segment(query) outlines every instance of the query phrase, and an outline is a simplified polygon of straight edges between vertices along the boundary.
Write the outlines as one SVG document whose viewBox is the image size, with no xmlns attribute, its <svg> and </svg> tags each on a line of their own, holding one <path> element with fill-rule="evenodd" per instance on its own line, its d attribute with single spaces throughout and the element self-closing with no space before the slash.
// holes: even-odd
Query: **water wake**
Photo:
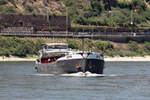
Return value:
<svg viewBox="0 0 150 100">
<path fill-rule="evenodd" d="M 86 71 L 88 72 L 83 73 L 83 72 L 74 73 L 70 74 L 61 74 L 61 76 L 65 76 L 76 77 L 99 77 L 112 76 L 116 76 L 118 75 L 114 75 L 112 74 L 113 75 L 100 74 L 93 73 Z"/>
<path fill-rule="evenodd" d="M 61 76 L 66 76 L 79 77 L 94 77 L 101 76 L 101 77 L 105 75 L 101 74 L 97 74 L 89 72 L 84 72 L 86 73 L 80 72 L 76 73 L 68 74 L 61 74 Z"/>
<path fill-rule="evenodd" d="M 88 72 L 83 73 L 83 72 L 74 73 L 68 74 L 61 74 L 57 75 L 53 74 L 33 74 L 29 76 L 44 76 L 42 77 L 46 76 L 44 77 L 49 76 L 47 77 L 52 76 L 57 76 L 70 77 L 106 77 L 115 76 L 119 76 L 114 74 L 109 75 L 105 74 L 99 74 L 93 73 L 86 71 Z"/>
</svg>

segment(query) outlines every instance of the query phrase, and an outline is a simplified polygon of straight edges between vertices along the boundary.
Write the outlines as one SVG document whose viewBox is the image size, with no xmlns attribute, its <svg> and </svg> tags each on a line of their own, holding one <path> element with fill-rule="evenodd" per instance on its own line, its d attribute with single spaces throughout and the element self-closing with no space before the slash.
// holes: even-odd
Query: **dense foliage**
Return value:
<svg viewBox="0 0 150 100">
<path fill-rule="evenodd" d="M 73 0 L 64 0 L 64 1 L 67 7 L 68 5 L 69 10 L 69 14 L 71 17 L 72 23 L 82 25 L 92 25 L 116 27 L 132 27 L 130 26 L 137 27 L 146 27 L 150 26 L 150 10 L 147 6 L 144 0 L 134 0 L 130 1 L 120 0 L 111 0 L 105 1 L 105 3 L 100 0 L 91 0 L 91 2 L 86 1 L 88 2 L 87 3 L 83 2 L 79 4 L 77 1 Z M 70 2 L 67 2 L 68 1 Z"/>
<path fill-rule="evenodd" d="M 83 25 L 91 25 L 100 26 L 119 27 L 150 27 L 150 5 L 148 4 L 149 0 L 40 0 L 42 1 L 34 0 L 23 0 L 25 1 L 19 0 L 0 0 L 0 14 L 26 14 L 47 14 L 49 11 L 49 14 L 58 14 L 65 15 L 67 11 L 68 11 L 72 24 Z M 56 4 L 53 7 L 52 4 Z"/>
<path fill-rule="evenodd" d="M 28 55 L 33 55 L 37 54 L 39 49 L 41 49 L 41 44 L 44 42 L 40 40 L 36 40 L 35 42 L 29 39 L 12 38 L 0 38 L 0 56 L 10 56 L 10 55 L 22 57 L 26 57 Z"/>
<path fill-rule="evenodd" d="M 68 43 L 68 47 L 74 49 L 81 49 L 79 47 L 79 43 L 78 45 L 77 41 L 68 39 L 65 41 Z"/>
<path fill-rule="evenodd" d="M 140 55 L 138 56 L 143 55 L 144 57 L 144 50 L 143 49 L 139 47 L 138 43 L 137 43 L 134 41 L 129 41 L 128 46 L 129 50 L 135 55 Z"/>
<path fill-rule="evenodd" d="M 119 47 L 115 46 L 112 42 L 96 40 L 85 39 L 84 42 L 83 46 L 82 44 L 83 40 L 77 39 L 61 39 L 61 42 L 65 42 L 68 43 L 69 47 L 70 48 L 80 50 L 92 51 L 101 53 L 105 55 L 106 56 L 122 56 L 120 57 L 127 56 L 139 56 L 150 55 L 150 42 L 146 42 L 139 44 L 134 41 L 128 41 L 130 42 L 126 44 L 126 50 L 124 50 Z M 37 55 L 38 51 L 42 48 L 42 44 L 46 42 L 54 42 L 59 41 L 56 39 L 55 41 L 48 39 L 47 40 L 43 39 L 35 39 L 17 38 L 11 38 L 1 37 L 0 40 L 0 56 L 8 56 L 12 55 L 14 56 L 25 57 L 35 55 Z M 127 52 L 124 52 L 125 51 Z"/>
</svg>

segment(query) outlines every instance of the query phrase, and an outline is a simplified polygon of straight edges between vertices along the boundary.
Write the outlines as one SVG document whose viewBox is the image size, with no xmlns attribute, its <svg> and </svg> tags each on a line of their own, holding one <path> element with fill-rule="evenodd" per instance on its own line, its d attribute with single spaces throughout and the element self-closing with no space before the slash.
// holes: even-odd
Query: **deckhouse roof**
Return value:
<svg viewBox="0 0 150 100">
<path fill-rule="evenodd" d="M 68 46 L 68 44 L 66 43 L 46 43 L 43 45 L 51 46 L 60 45 L 64 46 Z"/>
</svg>

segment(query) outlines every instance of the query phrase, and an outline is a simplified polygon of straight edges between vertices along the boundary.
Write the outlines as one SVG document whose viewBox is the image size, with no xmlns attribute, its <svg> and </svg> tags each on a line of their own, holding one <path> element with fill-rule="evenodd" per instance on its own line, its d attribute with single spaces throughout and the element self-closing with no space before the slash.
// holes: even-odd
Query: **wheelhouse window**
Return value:
<svg viewBox="0 0 150 100">
<path fill-rule="evenodd" d="M 48 45 L 43 47 L 46 49 L 67 49 L 69 47 L 66 45 Z"/>
</svg>

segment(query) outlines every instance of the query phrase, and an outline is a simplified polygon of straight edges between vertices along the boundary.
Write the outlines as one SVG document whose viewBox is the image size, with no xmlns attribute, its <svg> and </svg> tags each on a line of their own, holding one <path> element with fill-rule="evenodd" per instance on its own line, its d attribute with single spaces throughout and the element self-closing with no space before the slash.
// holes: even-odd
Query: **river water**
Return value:
<svg viewBox="0 0 150 100">
<path fill-rule="evenodd" d="M 86 76 L 81 74 L 81 73 L 72 74 L 68 74 L 57 76 L 45 74 L 41 74 L 37 73 L 34 69 L 34 62 L 0 62 L 0 100 L 150 100 L 150 62 L 106 62 L 105 65 L 104 75 L 102 75 L 90 74 Z"/>
</svg>

